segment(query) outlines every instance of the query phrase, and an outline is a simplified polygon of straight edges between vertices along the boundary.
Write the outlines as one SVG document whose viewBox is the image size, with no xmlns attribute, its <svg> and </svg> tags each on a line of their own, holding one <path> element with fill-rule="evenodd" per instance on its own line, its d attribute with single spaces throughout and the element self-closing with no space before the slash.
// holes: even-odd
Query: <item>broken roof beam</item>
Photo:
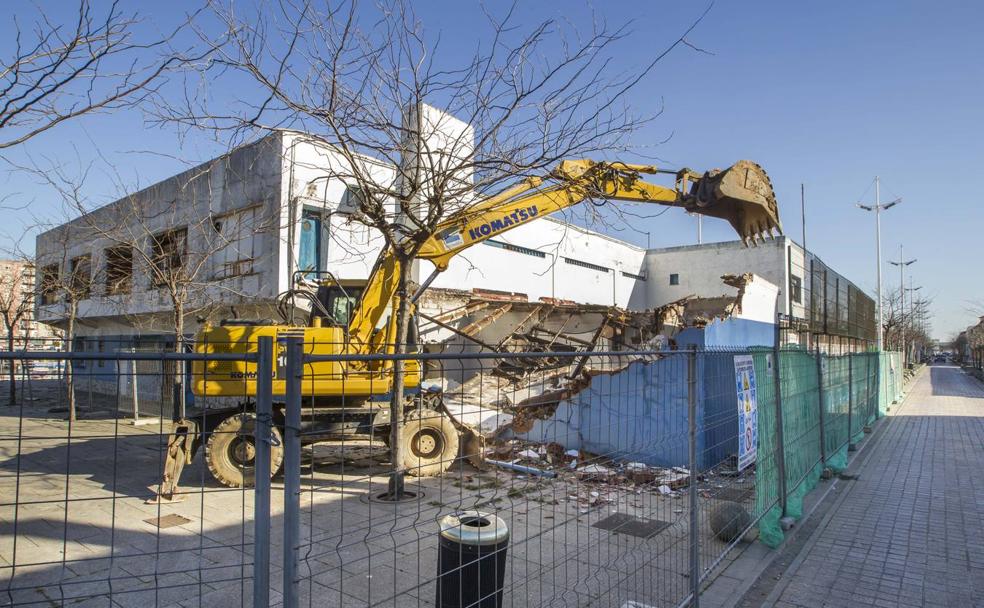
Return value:
<svg viewBox="0 0 984 608">
<path fill-rule="evenodd" d="M 610 320 L 607 316 L 602 324 L 601 323 L 591 340 L 590 344 L 586 349 L 583 354 L 578 360 L 568 378 L 572 379 L 576 378 L 580 375 L 593 351 L 594 351 L 598 341 L 604 333 L 608 326 Z"/>
<path fill-rule="evenodd" d="M 547 307 L 545 311 L 543 305 L 538 305 L 505 335 L 499 343 L 500 348 L 504 346 L 506 342 L 515 337 L 530 321 L 535 319 L 534 325 L 539 323 L 550 314 L 552 307 Z"/>
<path fill-rule="evenodd" d="M 484 329 L 492 325 L 512 308 L 512 303 L 507 303 L 494 310 L 486 316 L 471 323 L 460 330 L 463 335 L 470 337 L 480 332 Z"/>
<path fill-rule="evenodd" d="M 492 352 L 499 352 L 501 349 L 497 346 L 486 343 L 471 335 L 466 334 L 461 330 L 441 321 L 437 318 L 418 311 L 418 315 L 427 321 L 456 334 L 466 338 L 484 348 Z"/>
<path fill-rule="evenodd" d="M 490 303 L 486 301 L 471 301 L 465 305 L 458 307 L 429 318 L 438 322 L 449 323 L 461 318 L 480 311 L 488 307 Z"/>
</svg>

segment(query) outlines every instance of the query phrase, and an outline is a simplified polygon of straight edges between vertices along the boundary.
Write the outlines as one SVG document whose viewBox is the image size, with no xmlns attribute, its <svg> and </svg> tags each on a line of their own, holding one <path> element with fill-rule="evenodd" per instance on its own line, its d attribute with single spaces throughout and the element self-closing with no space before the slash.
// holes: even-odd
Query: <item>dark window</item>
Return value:
<svg viewBox="0 0 984 608">
<path fill-rule="evenodd" d="M 674 273 L 669 275 L 669 284 L 672 285 L 679 285 L 679 274 Z"/>
<path fill-rule="evenodd" d="M 43 267 L 41 271 L 41 282 L 40 287 L 41 305 L 47 305 L 57 302 L 59 275 L 59 268 L 58 264 L 51 264 Z"/>
<path fill-rule="evenodd" d="M 155 270 L 154 282 L 158 285 L 165 283 L 182 268 L 187 248 L 187 231 L 184 227 L 159 233 L 152 237 L 152 260 Z"/>
<path fill-rule="evenodd" d="M 606 273 L 610 272 L 609 268 L 602 266 L 579 260 L 568 258 L 564 258 L 565 263 Z"/>
<path fill-rule="evenodd" d="M 106 281 L 105 287 L 107 295 L 124 294 L 131 292 L 132 283 L 133 249 L 129 246 L 117 246 L 105 250 L 106 264 L 106 271 L 105 275 Z"/>
<path fill-rule="evenodd" d="M 490 239 L 484 242 L 487 245 L 523 254 L 534 257 L 545 258 L 546 254 L 537 250 Z"/>
<path fill-rule="evenodd" d="M 91 288 L 91 258 L 89 255 L 77 256 L 71 260 L 71 288 L 74 298 L 78 300 L 86 299 L 90 296 Z"/>
<path fill-rule="evenodd" d="M 797 303 L 802 304 L 802 280 L 800 276 L 790 275 L 790 291 L 792 300 Z"/>
</svg>

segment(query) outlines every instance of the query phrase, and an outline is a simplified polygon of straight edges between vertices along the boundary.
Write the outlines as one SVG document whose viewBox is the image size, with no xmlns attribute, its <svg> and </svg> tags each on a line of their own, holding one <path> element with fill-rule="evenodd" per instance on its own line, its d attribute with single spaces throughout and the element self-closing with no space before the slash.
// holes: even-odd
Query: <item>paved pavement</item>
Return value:
<svg viewBox="0 0 984 608">
<path fill-rule="evenodd" d="M 935 606 L 984 607 L 984 385 L 951 366 L 932 366 L 915 382 L 905 403 L 888 418 L 879 438 L 856 472 L 860 477 L 853 481 L 828 512 L 802 552 L 763 605 L 779 608 L 812 608 L 824 606 Z"/>
<path fill-rule="evenodd" d="M 632 601 L 651 607 L 675 607 L 689 592 L 686 500 L 682 490 L 665 495 L 651 484 L 584 480 L 565 472 L 554 479 L 532 478 L 500 470 L 480 471 L 459 462 L 444 476 L 413 481 L 419 499 L 396 506 L 366 500 L 386 487 L 386 449 L 354 441 L 305 451 L 301 527 L 301 605 L 322 608 L 350 606 L 433 606 L 435 594 L 438 519 L 449 513 L 472 507 L 494 512 L 507 521 L 511 534 L 503 606 L 590 606 L 618 608 Z M 252 491 L 225 488 L 210 478 L 199 454 L 183 475 L 184 502 L 169 504 L 144 504 L 159 473 L 167 427 L 159 423 L 141 426 L 83 406 L 80 419 L 69 427 L 53 396 L 37 394 L 19 407 L 0 406 L 0 606 L 143 608 L 250 607 L 254 521 Z M 279 477 L 274 480 L 270 523 L 272 602 L 281 603 L 283 536 L 283 485 Z M 700 491 L 708 512 L 717 493 L 727 489 L 754 500 L 738 482 L 751 480 L 708 477 Z M 639 523 L 660 525 L 636 532 L 595 526 L 615 513 L 637 517 Z M 725 549 L 702 520 L 704 564 Z"/>
</svg>

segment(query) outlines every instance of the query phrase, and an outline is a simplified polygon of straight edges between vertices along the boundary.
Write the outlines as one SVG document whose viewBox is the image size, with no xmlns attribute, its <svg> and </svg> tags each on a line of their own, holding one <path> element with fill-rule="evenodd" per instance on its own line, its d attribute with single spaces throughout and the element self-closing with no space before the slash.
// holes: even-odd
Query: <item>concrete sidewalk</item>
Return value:
<svg viewBox="0 0 984 608">
<path fill-rule="evenodd" d="M 984 385 L 951 366 L 933 366 L 916 380 L 905 403 L 886 420 L 879 439 L 851 472 L 860 475 L 856 481 L 848 481 L 804 545 L 761 606 L 812 608 L 824 606 L 961 606 L 984 606 L 984 393 Z"/>
</svg>

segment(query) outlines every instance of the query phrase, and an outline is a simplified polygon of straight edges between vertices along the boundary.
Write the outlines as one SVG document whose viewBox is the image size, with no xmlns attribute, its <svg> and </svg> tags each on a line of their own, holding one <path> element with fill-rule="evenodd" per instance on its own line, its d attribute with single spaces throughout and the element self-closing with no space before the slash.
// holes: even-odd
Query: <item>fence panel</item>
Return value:
<svg viewBox="0 0 984 608">
<path fill-rule="evenodd" d="M 87 373 L 74 374 L 78 409 L 73 420 L 68 415 L 66 378 L 51 383 L 43 393 L 25 394 L 0 412 L 0 603 L 11 606 L 176 606 L 249 605 L 253 558 L 253 491 L 217 483 L 201 456 L 224 443 L 230 451 L 248 452 L 250 443 L 243 433 L 216 428 L 215 412 L 223 411 L 222 418 L 251 415 L 242 407 L 221 398 L 202 397 L 184 425 L 199 427 L 199 454 L 185 469 L 172 500 L 155 500 L 165 469 L 165 457 L 173 447 L 170 419 L 147 425 L 131 425 L 129 396 L 113 387 L 133 382 L 133 363 L 157 365 L 157 369 L 180 362 L 203 362 L 205 356 L 130 352 L 42 353 L 3 353 L 7 361 L 46 362 L 61 360 Z M 89 379 L 110 386 L 89 401 Z M 251 361 L 255 354 L 243 354 L 237 365 Z M 241 462 L 238 471 L 244 475 L 250 466 Z"/>
<path fill-rule="evenodd" d="M 358 606 L 435 605 L 439 593 L 496 601 L 503 605 L 680 606 L 712 580 L 757 525 L 761 541 L 773 547 L 782 541 L 781 516 L 799 517 L 804 494 L 815 486 L 822 466 L 843 470 L 851 437 L 875 420 L 882 398 L 898 398 L 892 354 L 821 356 L 798 348 L 771 350 L 571 352 L 480 352 L 464 345 L 422 355 L 346 357 L 323 355 L 336 349 L 283 336 L 277 359 L 267 357 L 268 374 L 258 372 L 256 343 L 240 344 L 241 355 L 214 355 L 215 345 L 200 345 L 201 353 L 115 352 L 7 354 L 6 361 L 69 359 L 67 369 L 90 370 L 98 398 L 88 402 L 88 378 L 77 373 L 78 418 L 66 420 L 64 378 L 21 399 L 0 412 L 0 563 L 4 600 L 8 605 L 207 606 L 215 605 Z M 151 425 L 133 425 L 130 386 L 159 392 L 172 385 L 178 364 L 191 368 L 188 415 L 173 436 L 169 410 Z M 389 439 L 395 360 L 424 372 L 420 386 L 412 380 L 401 403 L 404 477 L 395 475 Z M 177 500 L 145 504 L 167 472 Z M 257 454 L 270 462 L 271 482 L 256 461 Z M 181 447 L 200 447 L 194 458 L 181 459 Z M 392 490 L 401 487 L 410 495 L 393 501 Z M 473 542 L 455 545 L 467 527 Z"/>
</svg>

